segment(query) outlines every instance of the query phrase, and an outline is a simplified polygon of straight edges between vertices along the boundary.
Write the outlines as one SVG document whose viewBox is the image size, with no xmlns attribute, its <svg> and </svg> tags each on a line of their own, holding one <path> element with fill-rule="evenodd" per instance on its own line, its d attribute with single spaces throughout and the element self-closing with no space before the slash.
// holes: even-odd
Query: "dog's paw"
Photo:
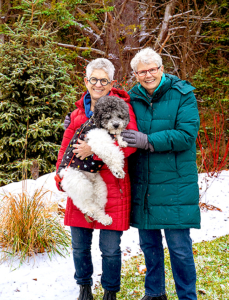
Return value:
<svg viewBox="0 0 229 300">
<path fill-rule="evenodd" d="M 125 177 L 125 172 L 121 169 L 112 169 L 111 171 L 113 175 L 117 178 L 120 178 L 121 179 Z"/>
<path fill-rule="evenodd" d="M 86 215 L 89 217 L 93 218 L 94 216 L 94 211 L 90 210 L 85 210 L 87 211 L 83 214 Z"/>
<path fill-rule="evenodd" d="M 111 225 L 113 221 L 111 217 L 109 215 L 105 215 L 105 216 L 98 219 L 98 223 L 99 222 L 104 225 L 107 226 L 107 225 Z"/>
<path fill-rule="evenodd" d="M 120 143 L 119 141 L 119 146 L 125 148 L 129 145 L 128 144 L 126 141 L 121 141 Z"/>
</svg>

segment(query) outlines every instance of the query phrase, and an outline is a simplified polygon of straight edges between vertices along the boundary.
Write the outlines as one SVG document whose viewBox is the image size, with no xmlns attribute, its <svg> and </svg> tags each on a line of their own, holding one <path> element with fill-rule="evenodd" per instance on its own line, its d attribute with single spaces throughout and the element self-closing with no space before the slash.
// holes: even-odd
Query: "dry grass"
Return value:
<svg viewBox="0 0 229 300">
<path fill-rule="evenodd" d="M 31 196 L 25 191 L 19 194 L 5 194 L 3 198 L 0 201 L 0 246 L 2 250 L 1 262 L 5 260 L 19 258 L 21 264 L 25 259 L 40 253 L 47 252 L 50 258 L 52 254 L 57 253 L 63 256 L 70 244 L 70 235 L 61 224 L 58 214 L 52 211 L 52 205 L 43 199 L 47 191 L 35 190 L 35 194 Z"/>
</svg>

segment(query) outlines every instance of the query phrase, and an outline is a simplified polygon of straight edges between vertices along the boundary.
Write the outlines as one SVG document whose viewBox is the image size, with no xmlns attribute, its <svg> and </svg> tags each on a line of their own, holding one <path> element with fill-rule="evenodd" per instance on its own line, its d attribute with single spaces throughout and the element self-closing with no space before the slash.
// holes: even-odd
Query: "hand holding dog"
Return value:
<svg viewBox="0 0 229 300">
<path fill-rule="evenodd" d="M 93 151 L 92 153 L 91 148 L 85 141 L 78 139 L 78 144 L 73 144 L 73 146 L 75 149 L 74 148 L 73 153 L 76 153 L 76 157 L 80 158 L 82 160 L 89 156 L 93 154 Z"/>
<path fill-rule="evenodd" d="M 141 132 L 140 132 L 133 130 L 124 130 L 121 134 L 121 135 L 123 138 L 123 140 L 127 142 L 129 147 L 134 147 L 142 149 L 147 149 L 148 139 L 147 135 Z"/>
<path fill-rule="evenodd" d="M 141 132 L 133 130 L 123 130 L 123 132 L 121 134 L 123 141 L 127 142 L 129 147 L 136 147 L 136 148 L 148 150 L 149 149 L 152 153 L 154 150 L 154 149 L 152 145 L 148 142 L 148 135 Z"/>
</svg>

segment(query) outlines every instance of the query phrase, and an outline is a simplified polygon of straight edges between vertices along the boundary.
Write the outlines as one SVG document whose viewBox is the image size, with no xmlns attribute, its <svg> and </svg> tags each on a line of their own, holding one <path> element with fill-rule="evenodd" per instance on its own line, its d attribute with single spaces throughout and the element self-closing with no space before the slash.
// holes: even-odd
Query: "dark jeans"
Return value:
<svg viewBox="0 0 229 300">
<path fill-rule="evenodd" d="M 169 250 L 172 269 L 174 279 L 177 293 L 179 300 L 197 300 L 196 289 L 196 273 L 192 250 L 192 241 L 190 237 L 190 229 L 175 230 L 165 229 L 165 235 Z M 140 242 L 140 246 L 144 254 L 147 269 L 145 281 L 145 294 L 152 297 L 159 296 L 165 294 L 165 281 L 164 258 L 164 252 L 162 242 L 161 230 L 151 230 L 139 229 Z"/>
<path fill-rule="evenodd" d="M 102 253 L 102 270 L 101 283 L 103 288 L 109 291 L 113 291 L 118 292 L 120 289 L 121 261 L 121 248 L 120 250 L 121 237 L 123 233 L 122 231 L 106 230 L 100 230 L 99 245 L 100 249 Z M 74 277 L 79 285 L 92 284 L 93 264 L 92 266 L 91 249 L 92 237 L 93 229 L 82 228 L 78 227 L 71 227 L 72 242 L 73 252 L 73 257 L 75 268 L 75 273 Z"/>
</svg>

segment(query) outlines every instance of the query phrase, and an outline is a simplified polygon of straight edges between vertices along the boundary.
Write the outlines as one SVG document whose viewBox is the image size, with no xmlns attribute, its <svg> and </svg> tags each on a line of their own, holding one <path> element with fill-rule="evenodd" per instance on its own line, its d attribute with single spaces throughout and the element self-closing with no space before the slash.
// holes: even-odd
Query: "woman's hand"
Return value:
<svg viewBox="0 0 229 300">
<path fill-rule="evenodd" d="M 125 130 L 121 133 L 121 137 L 122 136 L 124 141 L 127 142 L 129 147 L 134 147 L 142 149 L 148 149 L 148 139 L 147 135 L 141 132 L 133 130 Z"/>
<path fill-rule="evenodd" d="M 91 148 L 85 141 L 78 139 L 78 144 L 73 144 L 73 146 L 75 149 L 74 148 L 73 153 L 76 153 L 76 157 L 81 159 L 82 160 L 89 156 L 93 154 L 93 151 L 92 153 Z"/>
<path fill-rule="evenodd" d="M 122 137 L 124 141 L 128 143 L 128 147 L 133 147 L 142 149 L 149 150 L 152 152 L 154 152 L 154 147 L 148 141 L 148 136 L 145 134 L 141 132 L 133 130 L 124 130 L 121 134 Z"/>
<path fill-rule="evenodd" d="M 71 112 L 67 114 L 64 121 L 64 129 L 66 130 L 67 129 L 71 122 Z"/>
</svg>

